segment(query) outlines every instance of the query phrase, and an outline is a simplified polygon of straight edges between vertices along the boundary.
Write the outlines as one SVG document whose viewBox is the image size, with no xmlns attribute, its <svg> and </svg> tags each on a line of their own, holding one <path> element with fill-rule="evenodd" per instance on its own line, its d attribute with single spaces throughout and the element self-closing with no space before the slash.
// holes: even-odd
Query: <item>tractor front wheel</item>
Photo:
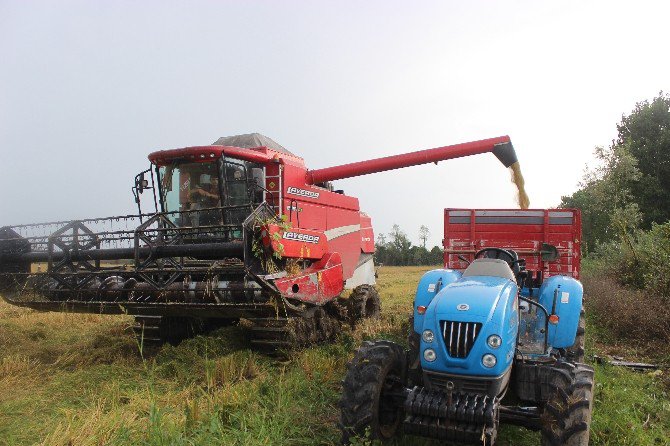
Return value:
<svg viewBox="0 0 670 446">
<path fill-rule="evenodd" d="M 364 284 L 354 288 L 347 302 L 347 312 L 352 324 L 366 318 L 375 319 L 380 317 L 381 307 L 381 303 L 379 295 L 373 285 Z"/>
<path fill-rule="evenodd" d="M 349 444 L 352 438 L 369 435 L 370 439 L 385 441 L 396 435 L 402 422 L 402 400 L 406 383 L 406 354 L 402 347 L 390 341 L 367 341 L 361 346 L 347 366 L 347 373 L 343 382 L 343 393 L 339 405 L 341 410 L 340 423 L 343 444 Z"/>
<path fill-rule="evenodd" d="M 541 419 L 542 424 L 541 431 L 542 439 L 541 446 L 587 446 L 589 441 L 589 430 L 592 412 L 594 381 L 594 370 L 590 366 L 559 361 L 551 372 L 549 384 L 551 391 L 549 399 L 546 404 Z"/>
</svg>

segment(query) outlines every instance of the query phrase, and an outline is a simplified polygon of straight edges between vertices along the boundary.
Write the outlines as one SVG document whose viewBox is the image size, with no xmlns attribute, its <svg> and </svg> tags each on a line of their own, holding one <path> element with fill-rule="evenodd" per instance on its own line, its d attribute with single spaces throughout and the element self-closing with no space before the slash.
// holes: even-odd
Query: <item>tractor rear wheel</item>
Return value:
<svg viewBox="0 0 670 446">
<path fill-rule="evenodd" d="M 585 309 L 582 307 L 579 320 L 575 341 L 573 345 L 567 349 L 565 357 L 569 361 L 575 363 L 583 363 L 585 355 Z"/>
<path fill-rule="evenodd" d="M 346 445 L 354 438 L 369 435 L 371 439 L 387 441 L 398 433 L 403 420 L 402 403 L 398 403 L 398 396 L 402 396 L 406 385 L 406 354 L 402 347 L 390 341 L 367 341 L 361 346 L 347 366 L 347 373 L 343 382 L 343 393 L 339 404 L 341 412 L 339 425 L 342 431 L 342 442 Z"/>
<path fill-rule="evenodd" d="M 545 406 L 541 419 L 542 426 L 541 431 L 541 446 L 587 446 L 589 441 L 589 430 L 592 412 L 594 381 L 594 369 L 584 364 L 576 364 L 560 361 L 555 364 L 550 377 L 549 385 L 551 389 L 550 397 Z"/>
<path fill-rule="evenodd" d="M 380 317 L 381 307 L 381 303 L 379 295 L 373 285 L 364 284 L 354 288 L 347 302 L 347 310 L 350 321 L 354 323 L 366 318 L 375 319 Z"/>
</svg>

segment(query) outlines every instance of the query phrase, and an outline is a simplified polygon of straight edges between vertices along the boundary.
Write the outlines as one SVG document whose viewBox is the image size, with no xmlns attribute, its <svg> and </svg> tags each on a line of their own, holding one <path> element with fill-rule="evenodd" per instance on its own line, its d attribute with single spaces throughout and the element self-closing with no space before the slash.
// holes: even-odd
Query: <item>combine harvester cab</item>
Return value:
<svg viewBox="0 0 670 446">
<path fill-rule="evenodd" d="M 500 421 L 542 431 L 542 445 L 587 445 L 591 413 L 594 371 L 584 364 L 584 315 L 582 307 L 583 291 L 579 281 L 581 225 L 580 212 L 575 209 L 527 210 L 488 210 L 445 209 L 444 268 L 427 272 L 418 283 L 411 319 L 408 351 L 389 341 L 368 342 L 359 349 L 350 366 L 344 382 L 341 423 L 345 442 L 368 431 L 376 438 L 385 440 L 401 432 L 466 444 L 495 444 Z M 363 388 L 380 392 L 377 399 L 362 401 L 360 397 Z"/>
<path fill-rule="evenodd" d="M 221 138 L 212 145 L 160 151 L 149 154 L 150 168 L 137 175 L 133 190 L 139 213 L 135 215 L 0 227 L 0 294 L 8 303 L 41 310 L 135 315 L 137 333 L 143 342 L 172 342 L 242 318 L 251 322 L 252 344 L 272 350 L 327 340 L 337 333 L 342 323 L 379 315 L 380 301 L 374 286 L 374 235 L 370 217 L 360 210 L 358 199 L 333 188 L 333 180 L 465 156 L 491 152 L 507 167 L 517 160 L 508 136 L 309 171 L 302 159 L 263 135 L 253 134 Z M 143 214 L 141 198 L 150 203 L 155 212 Z M 344 290 L 354 290 L 344 299 Z"/>
</svg>

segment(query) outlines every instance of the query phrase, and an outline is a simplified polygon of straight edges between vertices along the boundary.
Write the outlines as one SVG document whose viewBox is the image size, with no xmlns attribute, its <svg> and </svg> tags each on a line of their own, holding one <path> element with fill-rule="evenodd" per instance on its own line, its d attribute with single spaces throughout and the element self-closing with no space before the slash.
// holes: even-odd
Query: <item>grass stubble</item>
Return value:
<svg viewBox="0 0 670 446">
<path fill-rule="evenodd" d="M 36 312 L 0 303 L 0 444 L 78 445 L 335 445 L 339 443 L 337 403 L 346 363 L 361 340 L 383 338 L 404 342 L 412 299 L 419 276 L 428 268 L 416 267 L 385 267 L 380 270 L 379 287 L 383 303 L 382 320 L 366 322 L 354 330 L 345 330 L 336 343 L 298 351 L 285 361 L 269 358 L 249 350 L 244 329 L 229 326 L 205 337 L 199 337 L 141 355 L 131 329 L 131 317 Z M 593 445 L 670 445 L 670 400 L 664 374 L 654 376 L 598 364 L 592 439 Z M 591 315 L 587 355 L 615 350 L 628 359 L 633 352 L 623 343 L 616 343 L 602 321 Z M 500 430 L 500 445 L 539 445 L 539 434 L 508 425 Z M 438 443 L 409 437 L 396 440 L 395 445 L 434 445 Z"/>
</svg>

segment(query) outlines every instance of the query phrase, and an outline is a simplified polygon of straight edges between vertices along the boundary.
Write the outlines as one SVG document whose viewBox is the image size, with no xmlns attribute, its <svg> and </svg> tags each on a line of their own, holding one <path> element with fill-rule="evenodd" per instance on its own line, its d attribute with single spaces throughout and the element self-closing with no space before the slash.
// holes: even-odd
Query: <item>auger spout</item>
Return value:
<svg viewBox="0 0 670 446">
<path fill-rule="evenodd" d="M 306 178 L 308 184 L 313 184 L 391 170 L 406 167 L 430 163 L 484 153 L 491 152 L 498 158 L 505 167 L 509 167 L 517 161 L 517 157 L 509 136 L 502 136 L 482 140 L 446 146 L 357 162 L 326 168 L 307 171 Z"/>
</svg>

